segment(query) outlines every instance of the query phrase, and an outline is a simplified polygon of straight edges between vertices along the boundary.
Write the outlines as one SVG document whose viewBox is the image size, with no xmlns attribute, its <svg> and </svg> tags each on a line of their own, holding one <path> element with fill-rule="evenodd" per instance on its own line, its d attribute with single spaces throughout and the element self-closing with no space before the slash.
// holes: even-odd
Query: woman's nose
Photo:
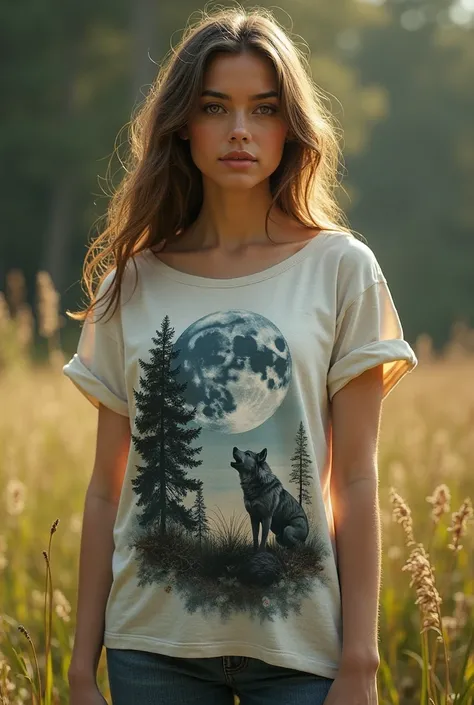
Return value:
<svg viewBox="0 0 474 705">
<path fill-rule="evenodd" d="M 241 117 L 237 117 L 231 131 L 230 138 L 233 140 L 247 140 L 247 141 L 251 139 L 251 135 L 246 124 L 245 120 Z"/>
<path fill-rule="evenodd" d="M 248 132 L 245 130 L 240 129 L 238 130 L 234 130 L 232 131 L 231 140 L 240 141 L 249 141 L 250 137 Z"/>
</svg>

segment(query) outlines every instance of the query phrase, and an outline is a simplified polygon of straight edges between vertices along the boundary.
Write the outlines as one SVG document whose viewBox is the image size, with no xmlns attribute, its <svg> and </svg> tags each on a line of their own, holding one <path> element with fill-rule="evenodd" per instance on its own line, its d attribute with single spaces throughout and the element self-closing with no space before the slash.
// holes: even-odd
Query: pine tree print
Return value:
<svg viewBox="0 0 474 705">
<path fill-rule="evenodd" d="M 307 489 L 311 483 L 311 474 L 307 467 L 312 463 L 307 449 L 308 442 L 302 421 L 300 424 L 296 436 L 296 449 L 294 454 L 291 459 L 292 465 L 292 471 L 289 480 L 298 486 L 298 500 L 301 506 L 304 500 L 307 504 L 311 504 L 311 498 Z"/>
<path fill-rule="evenodd" d="M 200 481 L 195 502 L 193 508 L 193 513 L 196 524 L 195 532 L 198 538 L 200 547 L 202 544 L 202 540 L 205 534 L 209 532 L 209 528 L 204 501 L 203 490 L 203 483 Z"/>
<path fill-rule="evenodd" d="M 201 465 L 202 461 L 194 458 L 201 452 L 202 447 L 192 448 L 191 444 L 200 434 L 201 428 L 185 428 L 195 418 L 195 410 L 187 410 L 183 394 L 187 385 L 178 383 L 179 365 L 172 370 L 172 362 L 180 353 L 172 348 L 174 332 L 167 314 L 162 321 L 161 329 L 152 340 L 156 346 L 150 350 L 151 358 L 150 363 L 139 359 L 139 364 L 145 374 L 140 379 L 140 390 L 134 390 L 137 411 L 136 426 L 140 435 L 131 434 L 136 449 L 144 461 L 144 465 L 137 468 L 137 476 L 131 482 L 139 498 L 137 505 L 144 508 L 138 518 L 140 526 L 147 527 L 157 526 L 163 536 L 167 530 L 167 523 L 172 522 L 189 530 L 195 529 L 196 525 L 192 509 L 184 507 L 183 502 L 188 492 L 199 490 L 200 481 L 188 477 L 186 470 Z"/>
</svg>

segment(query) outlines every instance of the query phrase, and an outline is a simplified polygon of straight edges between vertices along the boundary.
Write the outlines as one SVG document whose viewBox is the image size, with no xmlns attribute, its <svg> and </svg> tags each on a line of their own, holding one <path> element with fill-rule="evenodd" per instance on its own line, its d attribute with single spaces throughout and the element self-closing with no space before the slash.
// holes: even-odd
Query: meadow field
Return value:
<svg viewBox="0 0 474 705">
<path fill-rule="evenodd" d="M 472 504 L 474 493 L 474 333 L 459 325 L 442 353 L 433 354 L 429 338 L 421 336 L 416 345 L 420 365 L 385 399 L 379 455 L 381 517 L 383 528 L 383 574 L 380 614 L 380 643 L 379 696 L 381 705 L 474 705 L 474 528 Z M 9 298 L 0 294 L 0 671 L 0 704 L 5 705 L 33 703 L 37 705 L 68 704 L 67 675 L 74 631 L 77 574 L 84 494 L 92 467 L 97 413 L 60 370 L 68 356 L 61 350 L 57 296 L 46 274 L 38 277 L 38 331 L 34 330 L 32 313 L 23 299 L 21 276 L 10 278 Z M 110 704 L 104 652 L 97 677 L 104 696 Z M 44 354 L 38 361 L 38 342 Z"/>
</svg>

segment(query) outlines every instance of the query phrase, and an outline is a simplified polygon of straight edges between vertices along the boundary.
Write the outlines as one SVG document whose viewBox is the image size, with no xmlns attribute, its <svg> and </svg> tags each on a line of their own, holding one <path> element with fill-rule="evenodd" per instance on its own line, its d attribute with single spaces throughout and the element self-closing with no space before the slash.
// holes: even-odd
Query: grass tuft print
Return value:
<svg viewBox="0 0 474 705">
<path fill-rule="evenodd" d="M 184 600 L 186 608 L 191 612 L 201 609 L 206 615 L 217 611 L 224 620 L 235 612 L 247 612 L 261 621 L 272 620 L 275 615 L 286 617 L 292 612 L 299 612 L 301 599 L 309 595 L 315 576 L 324 581 L 325 546 L 316 536 L 310 535 L 304 544 L 291 550 L 270 541 L 266 551 L 254 551 L 249 533 L 246 529 L 249 520 L 246 516 L 234 517 L 227 523 L 221 515 L 216 522 L 211 522 L 211 529 L 200 542 L 193 534 L 176 525 L 170 524 L 164 535 L 158 530 L 136 531 L 129 544 L 131 549 L 136 549 L 139 563 L 139 585 L 158 584 L 176 590 Z"/>
</svg>

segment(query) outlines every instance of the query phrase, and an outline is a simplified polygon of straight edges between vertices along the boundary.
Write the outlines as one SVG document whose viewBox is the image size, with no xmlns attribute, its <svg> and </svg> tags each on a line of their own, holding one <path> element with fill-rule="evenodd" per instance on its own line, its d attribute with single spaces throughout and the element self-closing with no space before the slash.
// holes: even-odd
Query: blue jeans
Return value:
<svg viewBox="0 0 474 705">
<path fill-rule="evenodd" d="M 113 705 L 234 705 L 234 693 L 239 696 L 241 705 L 323 705 L 334 679 L 299 671 L 270 665 L 258 659 L 232 656 L 207 658 L 179 658 L 143 651 L 106 648 L 106 652 L 109 681 Z"/>
</svg>

